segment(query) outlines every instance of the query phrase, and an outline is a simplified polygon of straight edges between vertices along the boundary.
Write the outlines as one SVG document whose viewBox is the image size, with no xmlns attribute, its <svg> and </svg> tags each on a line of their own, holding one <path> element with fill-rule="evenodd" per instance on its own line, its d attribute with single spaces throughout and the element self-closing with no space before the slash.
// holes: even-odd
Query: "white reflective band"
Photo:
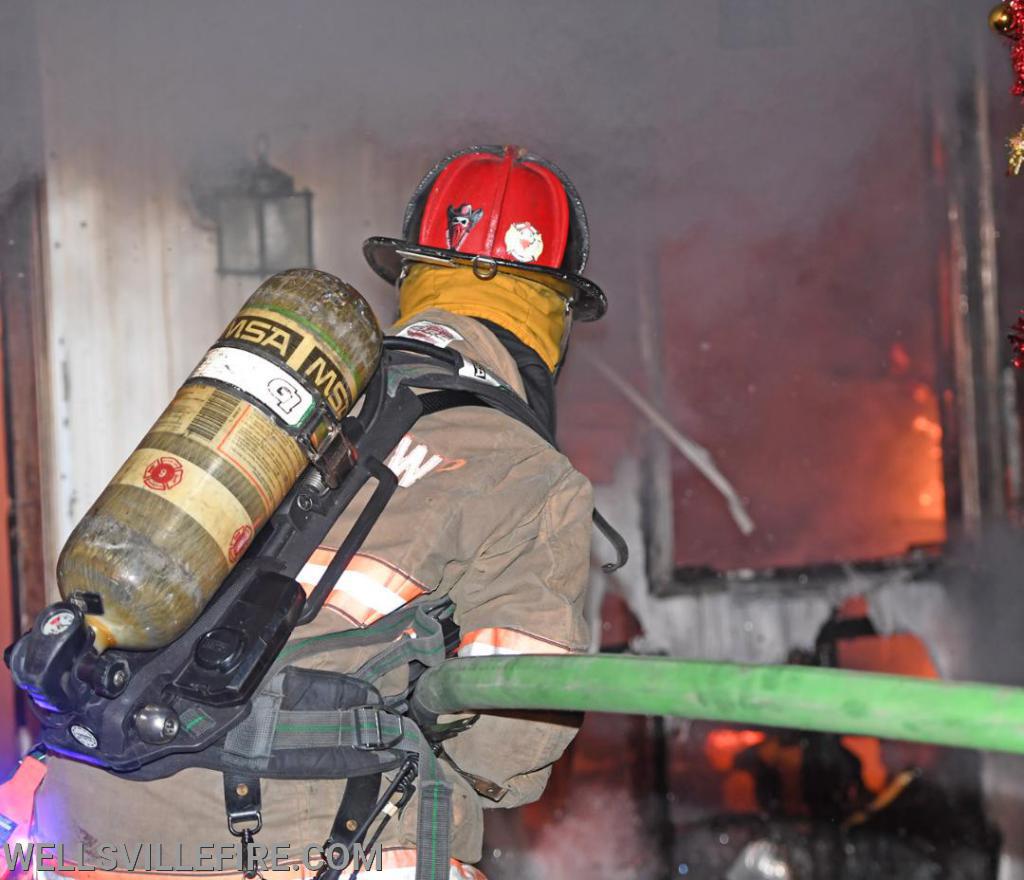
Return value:
<svg viewBox="0 0 1024 880">
<path fill-rule="evenodd" d="M 350 568 L 343 572 L 335 587 L 335 591 L 340 590 L 366 607 L 382 614 L 386 614 L 404 605 L 407 600 L 390 590 L 367 575 Z M 296 579 L 302 583 L 314 587 L 318 584 L 328 566 L 314 563 L 306 563 Z"/>
<path fill-rule="evenodd" d="M 570 653 L 569 647 L 513 629 L 500 627 L 488 627 L 470 631 L 464 635 L 459 646 L 458 653 L 460 657 L 537 654 L 565 654 Z"/>
<path fill-rule="evenodd" d="M 484 642 L 471 642 L 459 648 L 458 652 L 458 656 L 463 657 L 472 657 L 506 655 L 517 655 L 523 652 L 513 648 L 499 646 Z"/>
<path fill-rule="evenodd" d="M 314 405 L 314 398 L 290 373 L 271 361 L 245 350 L 222 346 L 211 349 L 192 373 L 192 378 L 207 378 L 221 381 L 233 386 L 250 395 L 265 405 L 279 418 L 292 428 L 302 424 Z"/>
<path fill-rule="evenodd" d="M 427 591 L 424 587 L 397 569 L 378 559 L 358 553 L 342 574 L 327 600 L 326 605 L 343 614 L 359 626 L 365 626 L 402 606 Z M 319 547 L 312 555 L 296 578 L 303 586 L 308 594 L 318 585 L 335 553 L 334 549 Z"/>
<path fill-rule="evenodd" d="M 338 583 L 337 588 L 364 605 L 382 614 L 388 613 L 404 605 L 406 600 L 365 574 L 348 569 L 342 575 Z"/>
<path fill-rule="evenodd" d="M 314 587 L 318 584 L 328 565 L 307 562 L 296 577 L 296 580 L 303 584 Z"/>
</svg>

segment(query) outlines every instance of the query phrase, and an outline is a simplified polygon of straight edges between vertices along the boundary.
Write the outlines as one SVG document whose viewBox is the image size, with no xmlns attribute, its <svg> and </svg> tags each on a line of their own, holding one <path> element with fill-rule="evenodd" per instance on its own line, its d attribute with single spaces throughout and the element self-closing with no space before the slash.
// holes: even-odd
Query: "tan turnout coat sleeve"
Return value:
<svg viewBox="0 0 1024 880">
<path fill-rule="evenodd" d="M 420 597 L 450 596 L 461 631 L 460 655 L 581 652 L 588 641 L 581 608 L 589 567 L 592 502 L 591 485 L 564 457 L 524 425 L 487 407 L 465 406 L 422 417 L 386 462 L 399 477 L 399 489 L 315 622 L 297 631 L 296 638 L 371 624 L 386 613 Z M 214 772 L 195 768 L 152 783 L 131 782 L 76 762 L 54 758 L 40 796 L 39 820 L 44 840 L 100 843 L 139 840 L 185 845 L 231 840 L 226 831 L 221 778 Z M 482 715 L 472 727 L 445 743 L 446 774 L 455 788 L 452 856 L 468 863 L 481 857 L 482 807 L 515 806 L 538 798 L 551 768 L 576 731 L 571 719 Z M 264 839 L 268 844 L 287 842 L 296 847 L 322 843 L 332 823 L 344 783 L 337 780 L 266 780 L 263 787 Z M 422 313 L 391 331 L 456 348 L 523 396 L 523 389 L 514 362 L 495 337 L 478 321 L 437 310 Z M 364 495 L 340 519 L 298 577 L 308 590 L 313 587 L 354 520 Z M 415 845 L 415 799 L 382 838 L 386 848 Z M 351 650 L 310 660 L 308 665 L 350 672 L 368 656 Z M 403 687 L 405 671 L 396 671 L 383 683 L 385 692 Z M 497 802 L 476 794 L 489 783 L 505 792 Z"/>
<path fill-rule="evenodd" d="M 588 555 L 592 504 L 590 486 L 572 469 L 561 473 L 545 498 L 483 548 L 473 566 L 453 588 L 451 595 L 457 607 L 457 619 L 464 632 L 472 633 L 489 628 L 509 631 L 508 652 L 520 653 L 583 651 L 587 640 L 579 609 L 587 572 L 578 561 Z M 502 715 L 484 715 L 467 731 L 445 746 L 448 754 L 462 770 L 491 781 L 507 791 L 499 801 L 501 807 L 517 806 L 537 799 L 543 790 L 551 765 L 570 742 L 576 730 L 567 722 L 558 724 Z M 532 645 L 518 634 L 547 644 Z M 516 744 L 505 748 L 495 748 L 498 743 Z"/>
</svg>

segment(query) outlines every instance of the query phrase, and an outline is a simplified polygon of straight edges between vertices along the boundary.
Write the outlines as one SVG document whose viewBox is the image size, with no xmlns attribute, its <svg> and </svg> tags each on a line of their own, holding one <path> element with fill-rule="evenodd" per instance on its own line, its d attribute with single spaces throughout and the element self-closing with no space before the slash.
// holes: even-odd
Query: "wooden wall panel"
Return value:
<svg viewBox="0 0 1024 880">
<path fill-rule="evenodd" d="M 0 643 L 7 645 L 13 641 L 18 628 L 15 613 L 10 529 L 12 490 L 8 467 L 7 428 L 7 418 L 6 407 L 0 406 Z M 0 772 L 6 772 L 16 759 L 16 743 L 17 717 L 15 707 L 15 689 L 12 679 L 7 675 L 0 675 Z M 0 388 L 4 388 L 5 380 L 4 359 L 0 357 Z M 0 336 L 3 329 L 3 315 L 0 311 Z"/>
<path fill-rule="evenodd" d="M 39 181 L 29 180 L 7 193 L 0 212 L 0 308 L 3 318 L 3 361 L 6 369 L 5 384 L 7 423 L 6 435 L 9 485 L 12 502 L 10 523 L 14 593 L 12 604 L 17 613 L 15 626 L 20 631 L 28 628 L 37 613 L 45 606 L 45 580 L 42 467 L 48 453 L 40 429 L 39 404 L 47 399 L 47 378 L 39 363 L 40 353 L 45 351 L 45 328 L 41 320 L 43 282 L 40 243 L 43 188 Z"/>
<path fill-rule="evenodd" d="M 51 7 L 39 11 L 47 185 L 46 250 L 49 284 L 44 316 L 50 333 L 45 365 L 53 385 L 42 416 L 51 444 L 43 468 L 50 523 L 47 553 L 48 591 L 55 596 L 54 567 L 63 541 L 211 343 L 261 279 L 217 276 L 215 233 L 196 224 L 187 206 L 188 170 L 203 145 L 186 148 L 165 122 L 159 101 L 150 101 L 137 87 L 115 41 L 84 32 L 71 41 L 63 16 Z M 314 192 L 314 254 L 317 267 L 340 275 L 364 291 L 384 323 L 392 318 L 395 304 L 389 290 L 367 267 L 359 249 L 366 235 L 398 233 L 405 201 L 424 169 L 421 157 L 411 162 L 394 150 L 383 150 L 364 135 L 332 125 L 283 134 L 270 141 L 270 159 Z M 78 55 L 77 42 L 108 44 L 110 52 Z M 256 138 L 239 135 L 238 149 L 248 149 Z"/>
</svg>

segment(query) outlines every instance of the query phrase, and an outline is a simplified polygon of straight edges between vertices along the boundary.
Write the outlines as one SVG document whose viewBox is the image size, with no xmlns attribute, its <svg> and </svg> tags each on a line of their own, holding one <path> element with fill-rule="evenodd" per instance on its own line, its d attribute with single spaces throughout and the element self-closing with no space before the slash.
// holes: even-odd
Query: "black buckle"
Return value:
<svg viewBox="0 0 1024 880">
<path fill-rule="evenodd" d="M 365 707 L 355 709 L 354 749 L 362 751 L 376 751 L 384 747 L 384 737 L 380 719 L 380 712 L 375 709 Z M 364 734 L 365 728 L 364 722 L 367 718 L 373 720 L 372 739 Z"/>
<path fill-rule="evenodd" d="M 258 876 L 258 869 L 250 863 L 250 855 L 255 834 L 261 830 L 262 826 L 260 781 L 258 777 L 250 777 L 224 773 L 224 787 L 228 829 L 232 836 L 239 838 L 242 846 L 241 865 L 243 876 L 249 880 Z"/>
<path fill-rule="evenodd" d="M 261 812 L 257 810 L 249 812 L 234 814 L 228 814 L 228 828 L 230 833 L 236 837 L 243 837 L 247 835 L 251 838 L 254 834 L 259 832 L 262 827 L 262 819 Z M 241 825 L 248 822 L 252 823 L 252 827 L 242 828 Z"/>
</svg>

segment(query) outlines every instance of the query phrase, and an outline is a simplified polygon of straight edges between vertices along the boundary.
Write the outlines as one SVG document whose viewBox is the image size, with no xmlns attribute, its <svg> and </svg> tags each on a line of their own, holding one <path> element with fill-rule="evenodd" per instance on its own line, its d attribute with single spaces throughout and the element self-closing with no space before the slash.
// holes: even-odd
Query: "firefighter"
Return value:
<svg viewBox="0 0 1024 880">
<path fill-rule="evenodd" d="M 400 480 L 396 495 L 337 584 L 316 621 L 296 632 L 303 637 L 371 626 L 390 612 L 419 599 L 451 598 L 460 632 L 459 656 L 583 652 L 588 641 L 582 610 L 588 571 L 593 508 L 591 485 L 557 450 L 520 422 L 484 406 L 454 406 L 422 417 L 392 452 L 387 464 Z M 563 173 L 542 159 L 516 147 L 474 147 L 447 156 L 426 175 L 407 208 L 402 239 L 371 238 L 363 250 L 375 272 L 398 287 L 399 320 L 389 333 L 460 352 L 481 368 L 478 379 L 503 383 L 524 399 L 552 431 L 555 423 L 554 386 L 574 320 L 597 320 L 606 308 L 601 289 L 581 276 L 589 249 L 586 218 L 577 193 Z M 83 763 L 52 757 L 37 800 L 36 840 L 81 843 L 86 860 L 98 858 L 100 846 L 146 841 L 194 860 L 201 845 L 234 843 L 224 829 L 224 791 L 220 774 L 194 766 L 154 782 L 129 781 Z M 479 877 L 484 809 L 516 807 L 539 798 L 552 766 L 577 731 L 571 718 L 484 715 L 463 720 L 441 745 L 443 775 L 453 789 L 451 819 L 432 830 L 450 836 L 450 877 Z M 347 782 L 341 780 L 263 779 L 261 840 L 268 844 L 287 843 L 295 853 L 322 842 L 336 820 Z M 417 792 L 383 832 L 385 878 L 414 878 L 417 855 Z M 309 559 L 298 580 L 312 590 L 362 507 L 357 498 Z M 353 672 L 374 652 L 370 649 L 349 649 L 298 663 L 335 672 Z M 400 693 L 409 674 L 404 666 L 388 674 L 381 687 L 387 693 Z"/>
</svg>

